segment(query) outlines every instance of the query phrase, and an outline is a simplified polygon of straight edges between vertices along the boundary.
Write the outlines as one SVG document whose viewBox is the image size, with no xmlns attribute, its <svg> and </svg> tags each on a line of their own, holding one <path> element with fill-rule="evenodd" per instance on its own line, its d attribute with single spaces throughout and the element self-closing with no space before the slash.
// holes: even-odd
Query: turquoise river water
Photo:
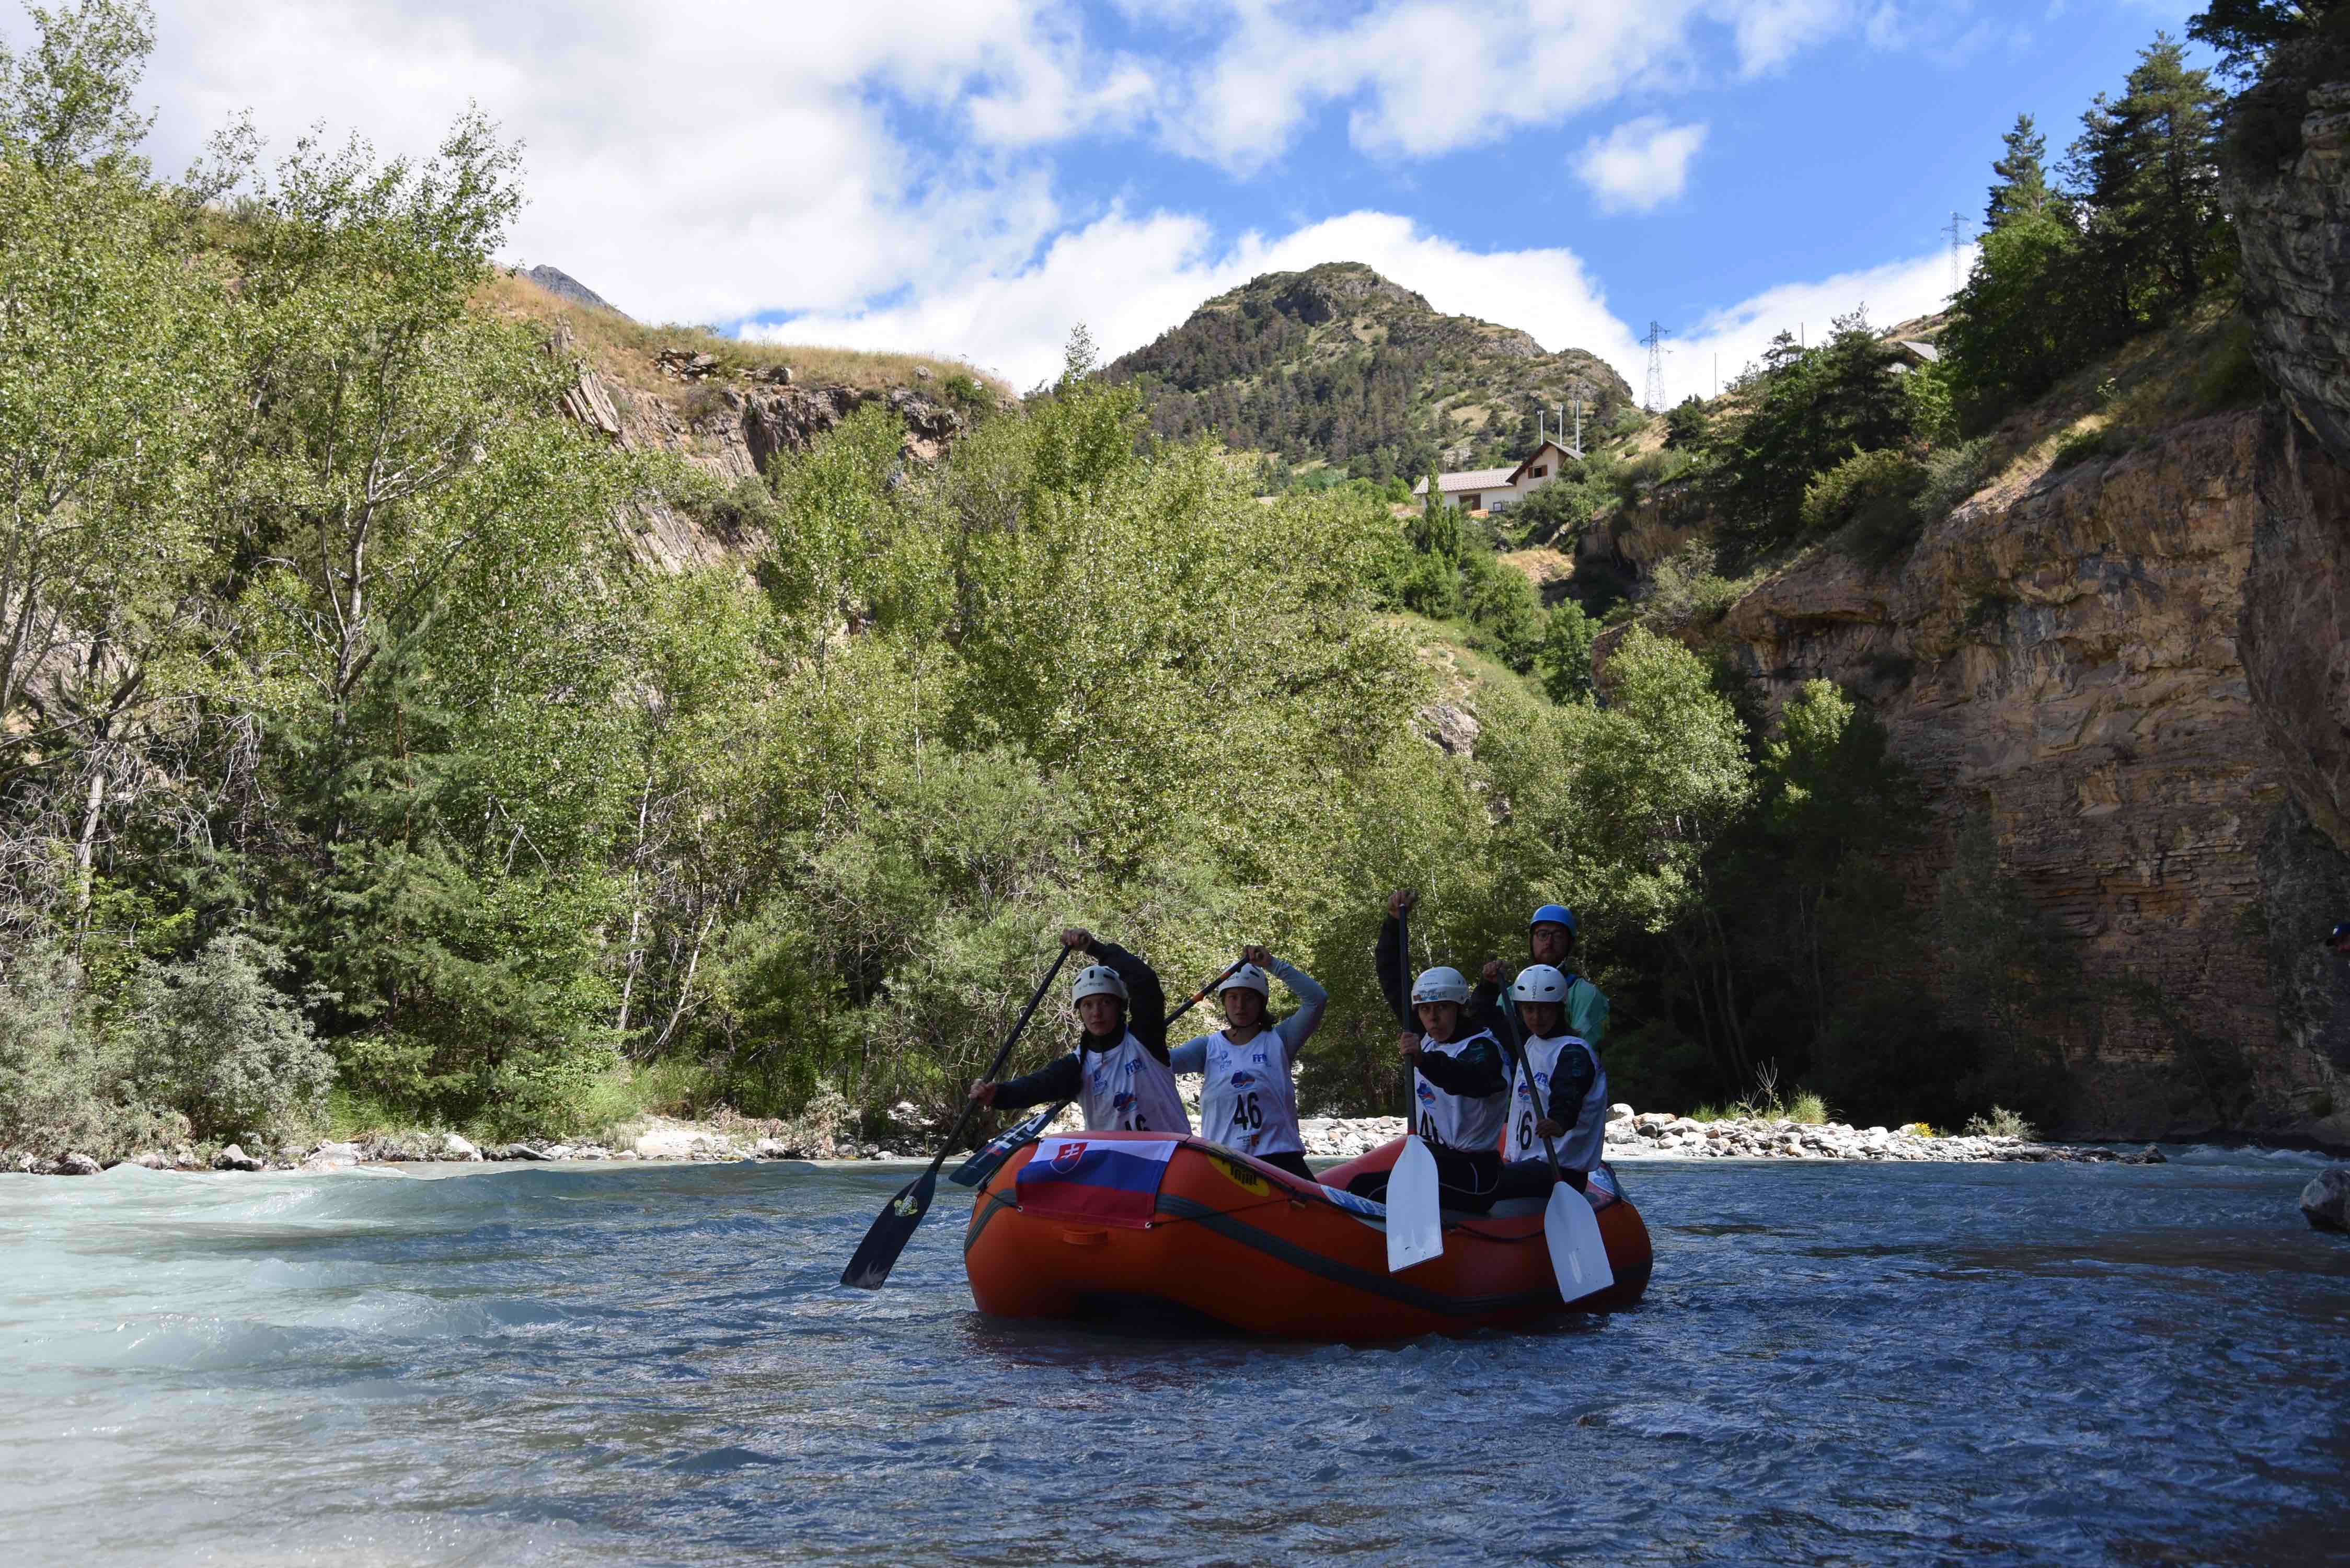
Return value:
<svg viewBox="0 0 2350 1568">
<path fill-rule="evenodd" d="M 960 1262 L 964 1200 L 944 1196 L 882 1293 L 842 1290 L 837 1272 L 906 1168 L 763 1165 L 354 1170 L 322 1176 L 182 1176 L 121 1168 L 97 1179 L 0 1180 L 0 1565 L 55 1564 L 1085 1563 L 2350 1563 L 2350 1241 L 2308 1231 L 2293 1205 L 2306 1158 L 2199 1152 L 2164 1167 L 1642 1163 L 1622 1168 L 1656 1237 L 1656 1282 L 1639 1309 L 1531 1333 L 1359 1349 L 991 1322 L 974 1314 Z"/>
</svg>

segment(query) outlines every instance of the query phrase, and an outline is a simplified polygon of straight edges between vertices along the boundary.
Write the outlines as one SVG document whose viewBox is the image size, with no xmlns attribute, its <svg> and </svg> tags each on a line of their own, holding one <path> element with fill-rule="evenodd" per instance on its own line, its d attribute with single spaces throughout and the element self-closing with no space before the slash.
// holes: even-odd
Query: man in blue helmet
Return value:
<svg viewBox="0 0 2350 1568">
<path fill-rule="evenodd" d="M 1579 927 L 1574 911 L 1559 904 L 1545 904 L 1534 911 L 1527 927 L 1530 963 L 1555 967 L 1568 981 L 1564 1005 L 1565 1033 L 1596 1048 L 1604 1038 L 1609 1016 L 1609 1001 L 1595 984 L 1576 972 L 1572 961 Z M 1497 958 L 1483 965 L 1482 979 L 1463 1012 L 1473 1027 L 1492 1030 L 1499 1037 L 1506 1028 L 1499 1002 L 1505 980 L 1503 961 Z"/>
</svg>

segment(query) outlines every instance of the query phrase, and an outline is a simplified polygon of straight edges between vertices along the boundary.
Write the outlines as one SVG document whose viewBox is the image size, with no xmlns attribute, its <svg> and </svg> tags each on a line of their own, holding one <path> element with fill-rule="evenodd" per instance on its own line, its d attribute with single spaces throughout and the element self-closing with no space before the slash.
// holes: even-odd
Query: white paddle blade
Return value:
<svg viewBox="0 0 2350 1568">
<path fill-rule="evenodd" d="M 1568 1303 L 1612 1287 L 1614 1277 L 1597 1220 L 1587 1199 L 1563 1180 L 1554 1187 L 1544 1212 L 1544 1235 L 1562 1299 Z"/>
<path fill-rule="evenodd" d="M 1443 1245 L 1438 1174 L 1433 1156 L 1418 1136 L 1409 1136 L 1395 1163 L 1387 1191 L 1386 1241 L 1389 1272 L 1396 1272 L 1441 1255 Z"/>
</svg>

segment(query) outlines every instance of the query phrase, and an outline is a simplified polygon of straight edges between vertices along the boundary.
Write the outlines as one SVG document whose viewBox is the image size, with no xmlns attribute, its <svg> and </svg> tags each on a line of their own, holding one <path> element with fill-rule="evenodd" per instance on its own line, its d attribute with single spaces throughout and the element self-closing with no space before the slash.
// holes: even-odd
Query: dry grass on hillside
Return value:
<svg viewBox="0 0 2350 1568">
<path fill-rule="evenodd" d="M 2057 469 L 2095 458 L 2114 457 L 2147 443 L 2178 423 L 2225 410 L 2253 406 L 2266 395 L 2266 384 L 2250 358 L 2250 321 L 2230 301 L 2207 302 L 2168 328 L 2136 338 L 2111 356 L 2068 379 L 1989 433 L 1983 472 L 1989 476 L 1976 493 L 2010 500 Z"/>
<path fill-rule="evenodd" d="M 649 395 L 668 399 L 682 397 L 687 387 L 659 370 L 655 358 L 661 349 L 677 348 L 714 357 L 724 378 L 743 378 L 788 366 L 799 381 L 876 390 L 918 383 L 917 368 L 929 370 L 932 385 L 943 390 L 953 378 L 967 378 L 994 398 L 1011 398 L 1014 390 L 1000 379 L 953 358 L 752 342 L 719 336 L 695 327 L 644 325 L 615 313 L 556 296 L 524 276 L 501 273 L 483 291 L 485 305 L 511 315 L 542 320 L 560 320 L 569 327 L 580 351 L 604 376 Z"/>
</svg>

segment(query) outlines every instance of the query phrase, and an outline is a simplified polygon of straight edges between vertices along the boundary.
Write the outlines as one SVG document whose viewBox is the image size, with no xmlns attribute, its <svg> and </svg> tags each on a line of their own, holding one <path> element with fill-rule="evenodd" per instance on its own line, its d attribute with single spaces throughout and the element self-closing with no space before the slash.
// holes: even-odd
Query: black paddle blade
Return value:
<svg viewBox="0 0 2350 1568">
<path fill-rule="evenodd" d="M 902 1189 L 881 1211 L 844 1271 L 840 1282 L 845 1285 L 871 1290 L 880 1288 L 886 1282 L 897 1260 L 927 1212 L 935 1193 L 936 1166 Z"/>
</svg>

